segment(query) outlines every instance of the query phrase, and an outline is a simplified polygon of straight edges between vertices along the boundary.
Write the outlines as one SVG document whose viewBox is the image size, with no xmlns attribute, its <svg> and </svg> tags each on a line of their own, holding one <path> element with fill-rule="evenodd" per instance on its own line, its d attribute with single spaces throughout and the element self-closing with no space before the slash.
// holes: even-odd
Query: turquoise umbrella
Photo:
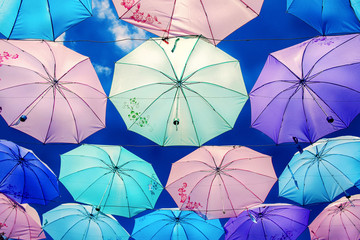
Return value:
<svg viewBox="0 0 360 240">
<path fill-rule="evenodd" d="M 76 201 L 93 205 L 105 213 L 127 217 L 131 217 L 147 209 L 153 209 L 156 202 L 163 188 L 151 164 L 147 162 L 120 146 L 100 145 L 89 145 L 85 144 L 73 150 L 61 155 L 61 163 L 59 179 L 69 191 Z"/>
<path fill-rule="evenodd" d="M 205 38 L 198 36 L 191 36 L 179 38 L 171 38 L 166 42 L 159 38 L 150 39 L 121 59 L 115 64 L 114 77 L 109 98 L 120 113 L 128 129 L 144 136 L 156 143 L 163 146 L 178 145 L 193 145 L 198 146 L 219 135 L 232 129 L 240 112 L 248 98 L 240 67 L 239 61 L 214 46 Z"/>
<path fill-rule="evenodd" d="M 137 240 L 154 240 L 158 239 L 185 240 L 189 240 L 193 239 L 200 240 L 214 240 L 218 239 L 224 234 L 224 230 L 219 220 L 220 219 L 206 220 L 202 218 L 193 211 L 181 211 L 178 209 L 160 209 L 151 213 L 135 219 L 135 225 L 131 237 Z"/>
<path fill-rule="evenodd" d="M 279 178 L 279 196 L 285 197 L 303 205 L 307 204 L 323 202 L 329 202 L 342 193 L 348 196 L 346 190 L 355 185 L 360 178 L 360 138 L 351 136 L 343 136 L 335 138 L 322 139 L 304 149 L 303 153 L 297 152 L 293 157 Z"/>
<path fill-rule="evenodd" d="M 55 240 L 95 240 L 108 240 L 110 239 L 125 240 L 129 239 L 129 235 L 113 216 L 105 214 L 95 209 L 94 207 L 72 203 L 63 204 L 43 214 L 43 229 Z"/>
</svg>

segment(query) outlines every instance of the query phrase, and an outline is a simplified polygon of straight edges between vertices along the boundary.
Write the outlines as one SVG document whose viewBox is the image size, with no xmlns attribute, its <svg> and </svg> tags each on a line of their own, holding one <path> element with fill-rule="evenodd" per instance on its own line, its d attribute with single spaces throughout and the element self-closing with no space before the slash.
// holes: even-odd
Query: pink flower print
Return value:
<svg viewBox="0 0 360 240">
<path fill-rule="evenodd" d="M 121 6 L 122 4 L 126 9 L 130 10 L 133 6 L 134 4 L 134 0 L 124 0 L 121 2 Z"/>
<path fill-rule="evenodd" d="M 197 209 L 198 209 L 203 206 L 199 203 L 197 202 L 191 202 L 190 200 L 190 196 L 188 197 L 188 201 L 186 207 L 186 208 L 190 210 Z"/>
<path fill-rule="evenodd" d="M 180 202 L 183 203 L 185 202 L 187 198 L 187 194 L 185 194 L 186 190 L 184 189 L 187 187 L 187 183 L 183 183 L 183 186 L 182 187 L 178 189 L 179 194 L 181 197 L 181 198 Z"/>
<path fill-rule="evenodd" d="M 3 56 L 5 59 L 9 59 L 10 55 L 9 53 L 4 51 L 3 54 Z"/>
<path fill-rule="evenodd" d="M 4 227 L 8 227 L 5 223 L 1 223 L 0 221 L 0 228 Z"/>
<path fill-rule="evenodd" d="M 145 19 L 145 22 L 151 24 L 155 21 L 154 20 L 153 17 L 149 14 L 148 14 Z"/>
<path fill-rule="evenodd" d="M 131 19 L 135 20 L 137 22 L 143 22 L 144 20 L 143 21 L 144 17 L 144 13 L 139 11 L 139 9 L 137 9 L 133 14 L 133 16 L 131 16 Z"/>
<path fill-rule="evenodd" d="M 18 54 L 12 55 L 11 59 L 12 58 L 13 59 L 16 59 L 20 56 Z"/>
</svg>

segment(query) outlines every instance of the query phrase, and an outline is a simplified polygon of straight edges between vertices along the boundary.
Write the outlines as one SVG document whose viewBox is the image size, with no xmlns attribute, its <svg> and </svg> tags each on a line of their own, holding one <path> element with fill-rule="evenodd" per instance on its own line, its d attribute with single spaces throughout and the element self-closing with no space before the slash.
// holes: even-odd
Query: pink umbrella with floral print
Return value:
<svg viewBox="0 0 360 240">
<path fill-rule="evenodd" d="M 46 239 L 45 235 L 42 230 L 39 216 L 35 209 L 34 209 L 27 204 L 20 204 L 0 192 L 0 239 L 4 236 L 8 239 L 25 239 L 29 240 L 42 239 Z"/>
<path fill-rule="evenodd" d="M 59 43 L 42 41 L 30 41 L 0 40 L 0 112 L 8 125 L 30 135 L 44 143 L 57 142 L 78 143 L 93 133 L 105 127 L 105 114 L 107 98 L 89 58 L 71 50 Z"/>
<path fill-rule="evenodd" d="M 263 203 L 271 188 L 277 180 L 272 164 L 271 157 L 260 153 L 246 147 L 236 146 L 203 146 L 173 164 L 167 184 L 166 188 L 181 210 L 191 210 L 195 211 L 209 219 L 235 217 L 248 207 Z"/>
<path fill-rule="evenodd" d="M 217 44 L 231 33 L 240 27 L 259 15 L 264 0 L 236 0 L 218 1 L 184 0 L 180 1 L 172 0 L 113 0 L 116 9 L 120 19 L 139 27 L 164 38 L 176 36 L 193 35 L 202 35 L 210 40 L 215 45 Z"/>
</svg>

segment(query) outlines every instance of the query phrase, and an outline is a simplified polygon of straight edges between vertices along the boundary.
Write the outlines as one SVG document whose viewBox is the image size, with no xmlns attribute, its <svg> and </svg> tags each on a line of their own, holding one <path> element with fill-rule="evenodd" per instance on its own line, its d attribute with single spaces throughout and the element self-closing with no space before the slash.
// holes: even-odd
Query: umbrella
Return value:
<svg viewBox="0 0 360 240">
<path fill-rule="evenodd" d="M 259 15 L 264 0 L 241 0 L 243 1 L 230 0 L 225 3 L 221 1 L 216 1 L 206 2 L 195 0 L 187 0 L 179 2 L 175 0 L 171 1 L 155 0 L 142 0 L 138 1 L 132 0 L 112 0 L 120 19 L 139 27 L 164 38 L 175 36 L 194 35 L 202 35 L 210 40 L 213 44 L 217 44 L 231 33 L 240 27 Z"/>
<path fill-rule="evenodd" d="M 94 207 L 72 203 L 62 204 L 55 208 L 43 214 L 43 229 L 55 240 L 65 239 L 70 240 L 70 239 L 77 240 L 91 240 L 95 239 L 102 240 L 116 239 L 121 240 L 125 240 L 129 239 L 129 235 L 113 216 L 102 213 L 101 211 L 97 211 Z"/>
<path fill-rule="evenodd" d="M 94 205 L 103 212 L 127 217 L 131 217 L 147 209 L 153 209 L 156 202 L 163 188 L 151 164 L 147 162 L 120 146 L 98 145 L 83 145 L 61 155 L 61 163 L 59 179 L 69 191 L 76 201 Z"/>
<path fill-rule="evenodd" d="M 121 115 L 128 129 L 138 133 L 161 145 L 200 145 L 224 132 L 232 129 L 241 110 L 248 98 L 238 61 L 214 46 L 202 37 L 171 38 L 168 45 L 160 39 L 150 39 L 121 59 L 115 65 L 114 78 L 109 97 Z"/>
<path fill-rule="evenodd" d="M 223 235 L 224 231 L 220 222 L 218 219 L 210 220 L 205 220 L 195 213 L 191 211 L 181 211 L 177 209 L 161 209 L 135 219 L 135 225 L 131 237 L 135 239 L 144 240 L 164 239 L 179 240 L 195 239 L 200 240 L 206 240 L 210 239 L 214 240 L 218 239 Z"/>
<path fill-rule="evenodd" d="M 288 12 L 296 16 L 314 28 L 323 35 L 338 34 L 355 33 L 360 31 L 360 23 L 355 13 L 359 11 L 357 0 L 314 0 L 287 0 L 287 12 Z"/>
<path fill-rule="evenodd" d="M 353 51 L 360 47 L 360 38 L 358 34 L 349 35 L 322 37 L 317 37 L 285 49 L 270 54 L 264 67 L 250 94 L 252 127 L 258 129 L 273 139 L 276 143 L 291 142 L 314 142 L 325 135 L 338 130 L 348 127 L 350 123 L 360 112 L 360 105 L 356 103 L 360 101 L 360 84 L 358 84 L 360 51 Z"/>
<path fill-rule="evenodd" d="M 78 143 L 93 133 L 105 127 L 105 114 L 107 98 L 89 58 L 73 51 L 58 43 L 42 41 L 30 41 L 0 40 L 0 47 L 3 51 L 0 63 L 0 77 L 1 81 L 0 92 L 0 106 L 1 114 L 9 126 L 13 127 L 30 135 L 44 143 L 61 142 Z"/>
<path fill-rule="evenodd" d="M 243 210 L 249 206 L 256 205 L 263 202 L 277 179 L 271 161 L 271 157 L 252 150 L 246 147 L 236 146 L 203 146 L 174 163 L 173 163 L 166 188 L 180 209 L 196 211 L 209 219 L 234 217 L 240 214 Z"/>
<path fill-rule="evenodd" d="M 309 226 L 310 236 L 311 234 L 311 239 L 323 240 L 328 239 L 330 240 L 333 239 L 352 240 L 359 239 L 360 225 L 360 195 L 356 195 L 349 197 L 344 197 L 340 199 L 335 202 L 328 205 L 313 221 Z"/>
<path fill-rule="evenodd" d="M 354 186 L 360 178 L 360 138 L 349 136 L 343 136 L 329 139 L 322 139 L 306 148 L 302 154 L 298 152 L 295 154 L 279 178 L 279 196 L 285 197 L 294 201 L 300 204 L 307 204 L 332 201 L 335 197 L 342 193 L 347 195 L 346 190 Z"/>
<path fill-rule="evenodd" d="M 226 233 L 225 238 L 227 240 L 243 239 L 244 240 L 251 239 L 258 240 L 262 239 L 267 240 L 279 239 L 284 240 L 296 240 L 300 235 L 308 226 L 308 220 L 310 211 L 304 208 L 288 204 L 262 204 L 242 212 L 238 217 L 229 219 L 229 220 L 224 227 Z"/>
<path fill-rule="evenodd" d="M 46 238 L 44 233 L 42 232 L 39 215 L 37 214 L 36 210 L 31 207 L 27 204 L 20 204 L 5 195 L 0 192 L 0 237 L 4 236 L 8 238 L 17 239 L 25 239 L 29 240 L 42 239 Z"/>
<path fill-rule="evenodd" d="M 60 35 L 74 25 L 84 20 L 92 15 L 92 7 L 91 0 L 64 0 L 60 1 L 52 0 L 45 1 L 45 0 L 38 1 L 26 0 L 14 0 L 10 1 L 1 1 L 0 10 L 0 32 L 9 39 L 38 39 L 55 40 Z"/>
<path fill-rule="evenodd" d="M 58 182 L 57 178 L 50 168 L 37 157 L 32 151 L 17 145 L 12 142 L 4 140 L 0 140 L 0 192 L 4 193 L 21 203 L 29 203 L 46 204 L 59 195 Z"/>
</svg>

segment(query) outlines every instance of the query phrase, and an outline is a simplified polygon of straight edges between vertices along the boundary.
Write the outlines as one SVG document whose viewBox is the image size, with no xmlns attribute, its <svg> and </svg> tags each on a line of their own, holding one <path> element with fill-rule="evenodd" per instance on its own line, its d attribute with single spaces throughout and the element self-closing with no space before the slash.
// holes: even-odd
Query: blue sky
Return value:
<svg viewBox="0 0 360 240">
<path fill-rule="evenodd" d="M 240 61 L 246 87 L 249 92 L 257 79 L 269 53 L 288 47 L 318 35 L 316 31 L 299 19 L 286 12 L 286 0 L 265 0 L 259 17 L 254 19 L 231 34 L 217 46 L 221 49 Z M 93 17 L 89 18 L 75 26 L 59 37 L 56 41 L 61 42 L 66 46 L 90 58 L 106 93 L 109 94 L 113 75 L 114 63 L 153 35 L 143 30 L 119 20 L 112 2 L 108 0 L 93 0 Z M 141 136 L 133 132 L 128 131 L 123 121 L 110 101 L 108 101 L 106 121 L 107 127 L 85 139 L 82 143 L 120 145 L 152 164 L 162 183 L 165 187 L 172 163 L 193 151 L 197 147 L 161 147 Z M 275 170 L 278 177 L 297 149 L 294 143 L 275 145 L 271 139 L 257 130 L 250 128 L 250 102 L 248 101 L 240 114 L 233 130 L 225 133 L 209 141 L 206 145 L 243 145 L 265 154 L 272 156 Z M 45 162 L 58 176 L 60 167 L 60 155 L 78 146 L 74 144 L 42 144 L 30 136 L 8 127 L 4 121 L 0 118 L 0 137 L 14 142 L 22 146 L 33 150 L 38 157 Z M 62 203 L 75 201 L 60 182 L 61 196 L 45 206 L 33 205 L 40 215 Z M 332 137 L 344 135 L 360 136 L 360 119 L 356 118 L 349 128 L 335 132 L 327 137 Z M 164 190 L 154 208 L 177 207 L 169 194 Z M 265 203 L 292 203 L 291 201 L 278 197 L 278 186 L 276 182 Z M 134 218 L 116 217 L 121 224 L 129 233 L 133 231 Z M 327 204 L 314 204 L 305 208 L 311 209 L 310 223 Z M 299 239 L 310 239 L 307 229 Z M 359 193 L 358 189 L 352 189 L 351 193 Z M 220 221 L 225 224 L 226 219 Z"/>
</svg>

